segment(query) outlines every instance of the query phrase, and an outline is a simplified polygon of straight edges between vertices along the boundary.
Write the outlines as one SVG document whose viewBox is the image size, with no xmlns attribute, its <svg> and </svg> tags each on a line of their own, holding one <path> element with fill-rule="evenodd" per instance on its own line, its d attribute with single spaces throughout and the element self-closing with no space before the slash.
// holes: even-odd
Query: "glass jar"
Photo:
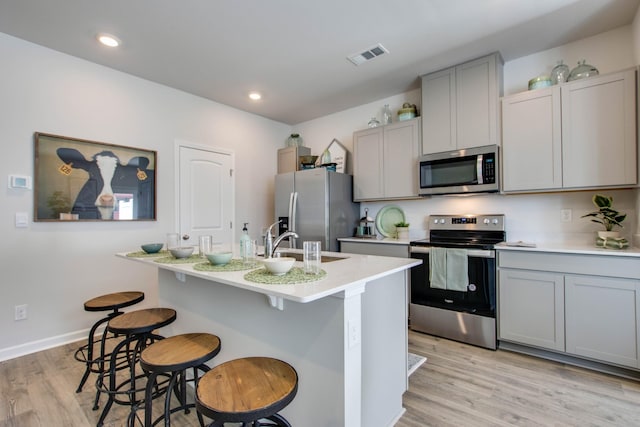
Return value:
<svg viewBox="0 0 640 427">
<path fill-rule="evenodd" d="M 297 133 L 293 133 L 287 138 L 286 142 L 286 146 L 289 147 L 303 146 L 303 141 L 302 137 L 298 134 Z"/>
<path fill-rule="evenodd" d="M 377 119 L 376 117 L 372 117 L 368 123 L 368 127 L 371 128 L 372 128 L 376 127 L 380 125 L 380 123 Z"/>
<path fill-rule="evenodd" d="M 383 106 L 382 113 L 382 124 L 384 125 L 391 124 L 392 122 L 392 114 L 388 103 Z"/>
<path fill-rule="evenodd" d="M 578 61 L 578 66 L 575 67 L 570 73 L 568 77 L 567 81 L 571 81 L 584 78 L 598 75 L 599 71 L 593 66 L 589 64 L 586 64 L 586 60 Z"/>
<path fill-rule="evenodd" d="M 557 64 L 552 70 L 550 76 L 552 84 L 557 84 L 562 83 L 567 81 L 569 74 L 569 67 L 560 60 Z"/>
</svg>

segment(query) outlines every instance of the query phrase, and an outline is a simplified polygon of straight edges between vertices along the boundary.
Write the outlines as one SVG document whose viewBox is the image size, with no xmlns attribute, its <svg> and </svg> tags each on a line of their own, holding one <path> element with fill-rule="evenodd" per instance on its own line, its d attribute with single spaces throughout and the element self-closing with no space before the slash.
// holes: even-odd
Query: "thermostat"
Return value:
<svg viewBox="0 0 640 427">
<path fill-rule="evenodd" d="M 13 188 L 30 189 L 32 188 L 32 181 L 30 176 L 14 175 L 9 175 L 9 188 Z"/>
</svg>

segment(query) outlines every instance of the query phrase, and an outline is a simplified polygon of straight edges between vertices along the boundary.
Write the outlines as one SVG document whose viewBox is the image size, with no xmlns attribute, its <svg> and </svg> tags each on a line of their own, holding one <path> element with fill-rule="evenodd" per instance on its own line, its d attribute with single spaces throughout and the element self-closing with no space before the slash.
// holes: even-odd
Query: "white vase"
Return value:
<svg viewBox="0 0 640 427">
<path fill-rule="evenodd" d="M 409 238 L 409 227 L 396 227 L 397 237 L 397 239 L 404 240 L 408 240 Z"/>
<path fill-rule="evenodd" d="M 598 231 L 597 233 L 598 237 L 602 238 L 603 239 L 608 239 L 619 238 L 620 236 L 620 232 L 618 231 Z"/>
</svg>

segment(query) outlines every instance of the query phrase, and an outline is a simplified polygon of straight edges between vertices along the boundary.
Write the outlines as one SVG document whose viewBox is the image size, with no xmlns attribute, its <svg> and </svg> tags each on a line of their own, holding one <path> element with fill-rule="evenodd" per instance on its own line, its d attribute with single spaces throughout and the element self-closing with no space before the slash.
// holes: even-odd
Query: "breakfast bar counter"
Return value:
<svg viewBox="0 0 640 427">
<path fill-rule="evenodd" d="M 282 413 L 293 425 L 314 427 L 357 426 L 393 426 L 403 413 L 402 396 L 407 388 L 407 341 L 408 273 L 410 268 L 422 262 L 414 259 L 323 252 L 323 255 L 341 259 L 320 264 L 325 273 L 318 281 L 294 284 L 276 284 L 258 283 L 244 278 L 247 274 L 258 270 L 228 271 L 202 271 L 193 267 L 208 261 L 194 257 L 193 262 L 179 263 L 161 263 L 154 257 L 134 257 L 122 252 L 117 256 L 158 268 L 159 305 L 176 309 L 178 314 L 175 322 L 161 331 L 165 336 L 190 332 L 209 332 L 220 336 L 222 351 L 210 362 L 211 366 L 239 357 L 264 356 L 278 358 L 292 365 L 299 374 L 299 388 L 295 399 Z M 297 261 L 295 267 L 301 267 L 303 263 Z"/>
</svg>

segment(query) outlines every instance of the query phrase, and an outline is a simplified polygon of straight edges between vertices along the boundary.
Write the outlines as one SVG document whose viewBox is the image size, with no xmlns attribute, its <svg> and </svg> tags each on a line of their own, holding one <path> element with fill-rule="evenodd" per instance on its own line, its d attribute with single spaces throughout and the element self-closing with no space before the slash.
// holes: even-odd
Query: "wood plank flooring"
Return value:
<svg viewBox="0 0 640 427">
<path fill-rule="evenodd" d="M 429 358 L 410 378 L 410 388 L 403 398 L 407 411 L 395 427 L 454 426 L 640 426 L 640 382 L 612 376 L 506 351 L 492 351 L 409 331 L 409 349 L 413 353 Z M 84 367 L 72 357 L 79 344 L 71 344 L 0 363 L 0 427 L 34 427 L 47 426 L 74 427 L 95 426 L 101 411 L 92 411 L 95 375 L 92 375 L 81 393 L 74 393 Z M 105 427 L 126 426 L 127 408 L 115 404 L 105 423 Z M 179 427 L 199 426 L 193 410 L 188 416 L 180 413 L 172 415 L 172 425 Z M 159 412 L 161 405 L 156 404 L 153 409 Z"/>
</svg>

